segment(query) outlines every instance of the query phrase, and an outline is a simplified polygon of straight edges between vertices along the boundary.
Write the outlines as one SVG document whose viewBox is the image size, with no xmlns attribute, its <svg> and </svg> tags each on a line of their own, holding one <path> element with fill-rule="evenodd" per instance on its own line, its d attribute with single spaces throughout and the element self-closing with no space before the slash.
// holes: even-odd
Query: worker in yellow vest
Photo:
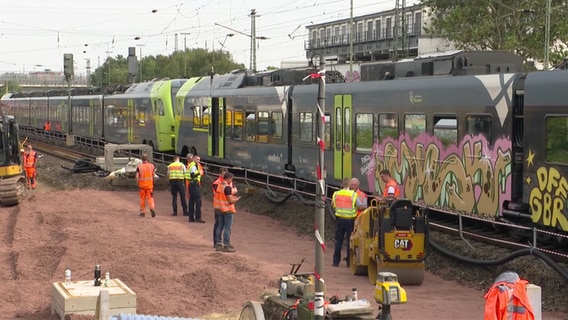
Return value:
<svg viewBox="0 0 568 320">
<path fill-rule="evenodd" d="M 333 266 L 338 268 L 341 258 L 341 253 L 343 245 L 343 240 L 346 239 L 347 245 L 347 258 L 349 258 L 350 251 L 349 246 L 350 239 L 354 226 L 354 221 L 357 215 L 357 209 L 362 206 L 361 202 L 356 192 L 349 189 L 351 178 L 345 178 L 342 183 L 342 189 L 335 192 L 332 198 L 332 207 L 334 208 L 337 219 L 336 233 L 335 238 L 335 248 L 333 258 Z M 347 259 L 347 266 L 349 266 L 349 259 Z"/>
<path fill-rule="evenodd" d="M 190 192 L 188 215 L 189 213 L 189 222 L 205 223 L 201 216 L 201 191 L 200 187 L 201 183 L 202 170 L 199 170 L 200 166 L 200 155 L 193 155 L 193 161 L 189 165 L 186 174 L 186 179 L 189 180 L 189 194 Z"/>
<path fill-rule="evenodd" d="M 177 195 L 180 194 L 180 200 L 182 208 L 182 214 L 187 217 L 188 213 L 185 192 L 185 183 L 186 169 L 185 165 L 181 162 L 179 156 L 175 156 L 172 163 L 168 165 L 167 177 L 168 177 L 170 184 L 170 189 L 172 197 L 172 205 L 173 211 L 172 216 L 177 216 L 178 211 L 177 200 Z"/>
</svg>

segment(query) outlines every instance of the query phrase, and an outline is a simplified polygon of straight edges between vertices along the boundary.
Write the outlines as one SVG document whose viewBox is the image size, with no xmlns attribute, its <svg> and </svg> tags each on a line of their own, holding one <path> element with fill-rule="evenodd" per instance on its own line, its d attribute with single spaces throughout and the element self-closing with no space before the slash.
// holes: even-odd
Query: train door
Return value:
<svg viewBox="0 0 568 320">
<path fill-rule="evenodd" d="M 95 99 L 93 98 L 89 98 L 88 103 L 89 101 L 88 110 L 88 115 L 89 131 L 89 135 L 90 137 L 94 137 L 95 133 Z"/>
<path fill-rule="evenodd" d="M 135 113 L 135 107 L 133 99 L 129 99 L 127 103 L 126 117 L 127 127 L 127 141 L 130 143 L 134 143 L 134 135 Z"/>
<path fill-rule="evenodd" d="M 225 129 L 225 117 L 226 117 L 224 104 L 224 100 L 225 99 L 221 98 L 214 97 L 210 99 L 210 103 L 209 107 L 210 115 L 208 127 L 208 156 L 213 157 L 220 158 L 224 158 L 224 151 Z"/>
<path fill-rule="evenodd" d="M 346 177 L 352 177 L 352 129 L 352 95 L 335 95 L 334 98 L 334 151 L 334 179 L 341 180 Z"/>
</svg>

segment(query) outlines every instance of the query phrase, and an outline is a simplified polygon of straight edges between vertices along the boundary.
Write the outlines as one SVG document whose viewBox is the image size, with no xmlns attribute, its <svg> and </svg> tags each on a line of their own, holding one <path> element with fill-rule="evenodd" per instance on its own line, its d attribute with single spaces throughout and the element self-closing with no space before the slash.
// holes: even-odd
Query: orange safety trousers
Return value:
<svg viewBox="0 0 568 320">
<path fill-rule="evenodd" d="M 155 209 L 155 205 L 153 197 L 153 188 L 147 189 L 142 189 L 141 187 L 140 192 L 140 213 L 145 213 L 146 201 L 147 199 L 148 203 L 149 209 L 153 210 Z"/>
<path fill-rule="evenodd" d="M 28 190 L 31 186 L 32 190 L 36 188 L 36 168 L 34 167 L 25 167 L 26 179 L 26 183 Z"/>
</svg>

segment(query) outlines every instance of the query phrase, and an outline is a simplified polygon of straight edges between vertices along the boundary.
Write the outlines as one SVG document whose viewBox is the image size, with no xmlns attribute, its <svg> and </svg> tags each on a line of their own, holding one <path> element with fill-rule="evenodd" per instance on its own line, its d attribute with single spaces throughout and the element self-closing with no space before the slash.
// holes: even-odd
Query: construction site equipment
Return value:
<svg viewBox="0 0 568 320">
<path fill-rule="evenodd" d="M 301 263 L 291 264 L 291 272 L 279 278 L 279 288 L 286 288 L 285 294 L 271 294 L 265 297 L 263 302 L 249 301 L 244 305 L 239 316 L 239 320 L 263 320 L 267 319 L 278 320 L 287 320 L 310 319 L 314 319 L 314 305 L 315 273 L 297 273 L 304 259 Z M 353 300 L 350 293 L 343 301 L 336 296 L 331 297 L 325 304 L 326 313 L 324 318 L 327 320 L 344 319 L 357 320 L 370 320 L 375 319 L 373 308 L 369 302 L 365 300 Z"/>
<path fill-rule="evenodd" d="M 390 306 L 394 304 L 403 304 L 407 302 L 406 291 L 401 287 L 396 274 L 389 272 L 379 272 L 377 275 L 377 281 L 376 281 L 374 297 L 376 302 L 380 304 L 380 311 L 377 319 L 382 320 L 392 320 L 390 309 Z"/>
<path fill-rule="evenodd" d="M 391 272 L 397 275 L 401 285 L 419 285 L 423 282 L 425 271 L 425 265 L 424 261 L 427 255 L 428 231 L 427 209 L 413 205 L 411 201 L 406 199 L 392 199 L 380 202 L 373 198 L 369 208 L 362 212 L 356 219 L 353 232 L 350 239 L 350 267 L 353 275 L 368 275 L 371 284 L 377 283 L 377 272 Z"/>
<path fill-rule="evenodd" d="M 153 151 L 152 146 L 143 144 L 106 144 L 104 150 L 104 157 L 98 157 L 95 163 L 106 171 L 113 172 L 125 168 L 124 174 L 129 175 L 127 174 L 135 175 L 137 164 L 142 162 L 139 159 L 141 154 L 146 154 L 149 162 L 153 162 Z M 130 156 L 124 156 L 127 152 Z M 136 153 L 136 157 L 132 156 Z"/>
<path fill-rule="evenodd" d="M 24 175 L 22 154 L 23 152 L 23 145 L 20 144 L 19 137 L 19 129 L 18 124 L 13 116 L 4 115 L 0 113 L 0 205 L 4 206 L 17 205 L 25 196 L 27 192 L 25 175 Z"/>
</svg>

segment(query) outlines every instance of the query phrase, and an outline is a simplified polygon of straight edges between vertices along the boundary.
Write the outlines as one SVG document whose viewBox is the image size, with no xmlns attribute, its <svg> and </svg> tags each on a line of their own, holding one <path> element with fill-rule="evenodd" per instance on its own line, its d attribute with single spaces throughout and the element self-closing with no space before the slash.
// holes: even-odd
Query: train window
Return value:
<svg viewBox="0 0 568 320">
<path fill-rule="evenodd" d="M 256 136 L 257 132 L 255 114 L 254 112 L 246 112 L 246 120 L 245 135 L 245 139 L 248 141 L 255 141 Z"/>
<path fill-rule="evenodd" d="M 356 136 L 356 143 L 355 145 L 356 151 L 369 152 L 371 151 L 373 143 L 373 114 L 356 114 L 355 128 Z"/>
<path fill-rule="evenodd" d="M 351 136 L 351 130 L 350 126 L 351 122 L 350 118 L 351 114 L 351 109 L 349 108 L 345 108 L 344 111 L 344 126 L 343 128 L 344 130 L 343 135 L 345 144 L 352 143 Z"/>
<path fill-rule="evenodd" d="M 312 141 L 313 139 L 313 129 L 314 131 L 313 122 L 313 114 L 311 113 L 306 112 L 302 112 L 299 119 L 300 123 L 300 132 L 299 138 L 300 136 L 300 141 Z"/>
<path fill-rule="evenodd" d="M 243 138 L 243 126 L 244 122 L 243 121 L 244 117 L 242 111 L 235 111 L 234 114 L 234 130 L 233 135 L 235 140 L 242 140 Z"/>
<path fill-rule="evenodd" d="M 193 107 L 193 123 L 194 127 L 203 128 L 207 128 L 209 123 L 209 111 L 207 106 L 197 106 L 197 105 Z"/>
<path fill-rule="evenodd" d="M 271 131 L 271 135 L 272 137 L 281 139 L 283 136 L 283 116 L 282 112 L 272 112 L 271 115 L 271 127 L 272 125 Z"/>
<path fill-rule="evenodd" d="M 331 115 L 329 114 L 325 114 L 324 135 L 324 139 L 325 147 L 326 149 L 330 148 L 331 144 L 331 124 L 330 119 L 331 121 Z"/>
<path fill-rule="evenodd" d="M 434 116 L 434 134 L 441 142 L 444 147 L 457 143 L 457 118 L 454 116 Z"/>
<path fill-rule="evenodd" d="M 269 128 L 269 113 L 267 112 L 258 112 L 257 129 L 258 127 L 258 141 L 261 142 L 268 142 Z"/>
<path fill-rule="evenodd" d="M 343 144 L 342 135 L 342 117 L 341 108 L 336 108 L 336 113 L 335 117 L 336 121 L 335 138 L 336 151 L 337 150 L 341 150 Z"/>
<path fill-rule="evenodd" d="M 467 115 L 466 118 L 466 134 L 471 136 L 484 135 L 487 140 L 492 141 L 492 119 L 491 115 Z"/>
<path fill-rule="evenodd" d="M 230 139 L 234 139 L 233 134 L 233 125 L 232 127 L 233 121 L 233 112 L 231 111 L 226 111 L 225 114 L 226 112 L 225 119 L 226 117 L 225 126 L 225 134 L 226 138 Z"/>
<path fill-rule="evenodd" d="M 158 116 L 164 116 L 165 114 L 165 108 L 162 100 L 161 99 L 157 99 L 157 109 Z"/>
<path fill-rule="evenodd" d="M 414 138 L 426 131 L 426 116 L 423 114 L 405 114 L 405 132 L 411 137 L 409 138 Z"/>
<path fill-rule="evenodd" d="M 568 164 L 568 150 L 565 148 L 568 144 L 568 116 L 547 116 L 545 120 L 545 161 L 550 162 Z"/>
<path fill-rule="evenodd" d="M 379 134 L 378 139 L 382 140 L 386 138 L 390 138 L 397 139 L 399 135 L 398 128 L 398 115 L 394 113 L 381 113 L 378 118 L 378 122 Z"/>
</svg>

